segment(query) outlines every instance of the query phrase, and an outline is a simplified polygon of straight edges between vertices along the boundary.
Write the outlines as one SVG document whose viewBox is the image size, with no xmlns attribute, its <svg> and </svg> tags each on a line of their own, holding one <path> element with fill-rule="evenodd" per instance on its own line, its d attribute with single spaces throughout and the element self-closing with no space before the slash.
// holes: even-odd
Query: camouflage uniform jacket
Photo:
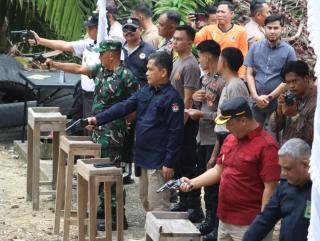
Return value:
<svg viewBox="0 0 320 241">
<path fill-rule="evenodd" d="M 126 99 L 132 95 L 138 89 L 138 82 L 130 70 L 120 65 L 114 72 L 106 70 L 100 64 L 92 67 L 90 70 L 94 78 L 95 84 L 94 98 L 92 108 L 92 113 L 95 115 L 107 109 L 114 104 Z M 93 141 L 102 145 L 102 157 L 116 157 L 111 153 L 107 153 L 113 150 L 122 150 L 124 139 L 124 135 L 127 129 L 125 118 L 121 118 L 108 123 L 94 130 L 92 135 Z"/>
</svg>

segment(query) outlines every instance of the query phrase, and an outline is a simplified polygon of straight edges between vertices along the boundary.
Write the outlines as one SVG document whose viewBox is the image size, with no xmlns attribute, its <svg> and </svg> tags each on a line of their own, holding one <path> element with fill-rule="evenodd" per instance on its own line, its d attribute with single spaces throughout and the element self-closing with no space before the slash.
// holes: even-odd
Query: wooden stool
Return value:
<svg viewBox="0 0 320 241">
<path fill-rule="evenodd" d="M 112 230 L 111 197 L 111 186 L 114 182 L 116 185 L 116 199 L 117 241 L 123 241 L 123 186 L 122 169 L 115 167 L 105 167 L 97 168 L 92 164 L 92 160 L 79 160 L 78 165 L 78 215 L 79 233 L 78 235 L 79 241 L 85 241 L 85 226 L 84 222 L 87 212 L 88 194 L 89 196 L 89 241 L 103 240 L 108 241 L 112 241 Z M 104 183 L 105 203 L 105 237 L 96 237 L 96 220 L 98 189 L 99 183 Z M 95 163 L 105 163 L 110 160 L 106 158 L 104 159 L 96 159 Z"/>
<path fill-rule="evenodd" d="M 40 185 L 52 185 L 52 189 L 54 190 L 56 184 L 57 174 L 59 139 L 60 135 L 64 134 L 66 126 L 66 116 L 60 114 L 58 107 L 33 107 L 28 109 L 28 132 L 27 137 L 28 141 L 27 166 L 27 202 L 32 200 L 33 210 L 39 210 L 39 194 L 51 194 L 56 191 L 50 191 L 40 192 Z M 52 144 L 53 142 L 53 153 L 52 157 L 53 161 L 52 176 L 53 176 L 52 181 L 46 182 L 40 182 L 40 132 L 50 132 L 53 131 Z"/>
<path fill-rule="evenodd" d="M 187 212 L 168 212 L 154 211 L 152 212 L 148 212 L 146 216 L 146 241 L 191 241 L 201 241 L 201 236 L 200 231 L 193 225 L 191 221 L 188 220 Z"/>
<path fill-rule="evenodd" d="M 96 157 L 97 158 L 101 156 L 101 145 L 92 142 L 90 137 L 86 136 L 61 136 L 60 139 L 59 157 L 58 164 L 57 192 L 56 199 L 55 212 L 55 216 L 54 233 L 57 234 L 59 233 L 60 225 L 60 218 L 63 214 L 64 218 L 64 236 L 63 240 L 69 240 L 69 228 L 70 224 L 77 225 L 77 222 L 71 223 L 70 217 L 72 212 L 72 216 L 77 216 L 77 211 L 71 211 L 72 197 L 72 180 L 74 168 L 74 159 L 76 155 Z M 67 154 L 67 165 L 65 165 L 65 157 Z"/>
</svg>

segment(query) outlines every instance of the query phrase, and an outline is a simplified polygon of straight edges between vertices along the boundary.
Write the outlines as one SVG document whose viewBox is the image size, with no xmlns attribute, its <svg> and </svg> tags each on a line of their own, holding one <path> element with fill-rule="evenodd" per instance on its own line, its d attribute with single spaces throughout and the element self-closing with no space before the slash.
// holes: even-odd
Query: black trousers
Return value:
<svg viewBox="0 0 320 241">
<path fill-rule="evenodd" d="M 219 184 L 215 184 L 211 186 L 209 186 L 204 188 L 204 193 L 205 209 L 213 212 L 216 213 L 218 202 Z M 198 167 L 199 173 L 199 175 L 203 173 L 207 170 L 207 164 L 211 156 L 214 145 L 198 145 L 198 149 L 197 150 L 199 163 Z"/>
<path fill-rule="evenodd" d="M 181 153 L 181 157 L 176 166 L 175 171 L 175 178 L 179 178 L 183 176 L 190 178 L 194 178 L 194 177 L 198 176 L 198 170 L 197 166 L 198 162 L 197 151 L 196 137 L 198 129 L 198 122 L 193 120 L 189 118 L 184 128 L 184 141 Z M 180 202 L 184 204 L 188 209 L 195 209 L 201 207 L 201 196 L 200 198 L 201 191 L 200 189 L 196 189 L 189 192 L 179 192 Z"/>
</svg>

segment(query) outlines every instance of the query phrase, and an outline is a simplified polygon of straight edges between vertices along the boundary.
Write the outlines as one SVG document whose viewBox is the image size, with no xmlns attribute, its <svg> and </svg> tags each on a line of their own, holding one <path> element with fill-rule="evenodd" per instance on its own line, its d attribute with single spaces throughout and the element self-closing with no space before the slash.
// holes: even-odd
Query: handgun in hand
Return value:
<svg viewBox="0 0 320 241">
<path fill-rule="evenodd" d="M 175 180 L 170 180 L 163 185 L 163 186 L 156 190 L 157 193 L 162 192 L 165 190 L 175 190 L 179 189 L 179 188 L 182 183 L 179 178 Z"/>
</svg>

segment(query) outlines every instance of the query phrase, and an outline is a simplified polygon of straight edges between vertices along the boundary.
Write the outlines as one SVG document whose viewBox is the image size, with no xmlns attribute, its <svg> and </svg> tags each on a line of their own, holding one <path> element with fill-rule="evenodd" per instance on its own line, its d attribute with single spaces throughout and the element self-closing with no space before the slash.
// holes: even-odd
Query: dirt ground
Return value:
<svg viewBox="0 0 320 241">
<path fill-rule="evenodd" d="M 41 196 L 40 207 L 40 211 L 32 211 L 32 207 L 31 202 L 26 202 L 26 172 L 27 164 L 13 151 L 13 144 L 5 143 L 0 143 L 0 241 L 56 241 L 61 240 L 62 235 L 57 236 L 53 234 L 54 206 L 54 202 L 51 196 Z M 139 200 L 137 182 L 133 184 L 125 186 L 127 193 L 126 208 L 126 212 L 129 225 L 129 229 L 125 231 L 125 235 L 124 240 L 128 241 L 141 239 L 144 235 L 144 230 L 145 214 Z M 77 240 L 77 231 L 76 227 L 71 227 L 70 240 Z"/>
<path fill-rule="evenodd" d="M 53 234 L 54 206 L 54 202 L 51 196 L 41 196 L 40 203 L 40 211 L 32 211 L 32 207 L 31 202 L 26 202 L 26 171 L 27 165 L 18 155 L 14 150 L 12 143 L 0 143 L 0 241 L 55 241 L 62 240 L 62 231 L 59 236 Z M 125 231 L 124 241 L 132 241 L 142 239 L 144 235 L 145 214 L 139 200 L 137 180 L 134 184 L 127 185 L 125 186 L 127 194 L 126 203 L 126 214 L 129 225 L 129 229 Z M 70 235 L 70 241 L 77 240 L 77 228 L 72 225 Z M 276 225 L 274 234 L 273 241 L 279 241 L 279 225 Z"/>
</svg>

